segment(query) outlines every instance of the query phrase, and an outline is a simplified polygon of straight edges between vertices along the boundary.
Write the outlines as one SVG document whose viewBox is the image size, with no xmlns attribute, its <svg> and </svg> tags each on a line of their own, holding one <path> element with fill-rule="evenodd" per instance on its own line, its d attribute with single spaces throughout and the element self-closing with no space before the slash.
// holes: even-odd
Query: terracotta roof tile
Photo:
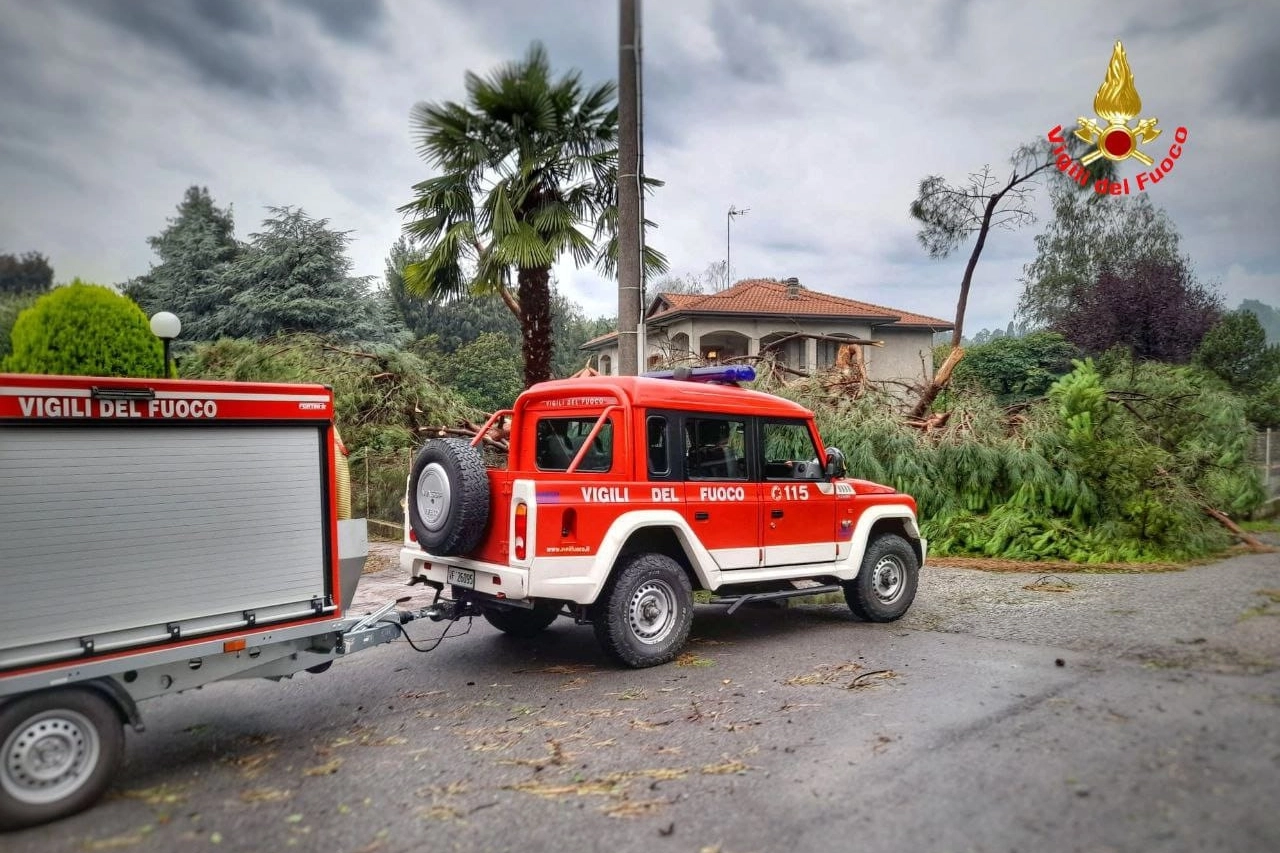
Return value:
<svg viewBox="0 0 1280 853">
<path fill-rule="evenodd" d="M 801 287 L 794 298 L 787 295 L 787 283 L 770 279 L 750 279 L 740 281 L 723 291 L 707 294 L 659 293 L 659 297 L 667 306 L 648 315 L 646 322 L 663 320 L 687 313 L 729 315 L 837 317 L 867 321 L 873 326 L 922 327 L 943 331 L 952 329 L 954 324 L 942 319 L 811 290 Z M 611 332 L 592 339 L 581 346 L 585 349 L 615 339 L 618 333 Z"/>
<path fill-rule="evenodd" d="M 824 293 L 801 287 L 795 297 L 789 296 L 787 283 L 765 279 L 750 279 L 738 282 L 726 290 L 711 294 L 659 294 L 669 307 L 651 314 L 651 319 L 660 319 L 667 315 L 686 312 L 695 313 L 844 317 L 870 320 L 874 326 L 877 320 L 900 325 L 921 325 L 939 328 L 951 328 L 951 324 L 941 319 Z"/>
</svg>

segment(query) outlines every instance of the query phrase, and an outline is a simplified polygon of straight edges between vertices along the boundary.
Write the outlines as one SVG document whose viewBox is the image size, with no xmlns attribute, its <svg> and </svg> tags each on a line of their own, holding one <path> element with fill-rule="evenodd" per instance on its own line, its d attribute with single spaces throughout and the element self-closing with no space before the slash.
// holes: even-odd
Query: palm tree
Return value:
<svg viewBox="0 0 1280 853">
<path fill-rule="evenodd" d="M 412 217 L 403 230 L 422 245 L 422 259 L 405 266 L 405 284 L 409 294 L 446 301 L 468 293 L 496 293 L 521 322 L 525 385 L 551 378 L 552 338 L 550 273 L 552 265 L 567 251 L 579 266 L 594 263 L 603 274 L 613 275 L 616 257 L 617 112 L 612 81 L 584 91 L 576 70 L 554 80 L 544 46 L 535 42 L 522 60 L 504 65 L 487 78 L 466 73 L 467 103 L 417 103 L 411 116 L 420 155 L 441 174 L 414 185 L 415 200 L 399 209 Z M 650 269 L 665 270 L 665 259 L 656 251 L 646 251 Z M 512 269 L 517 283 L 513 294 L 511 284 Z M 579 227 L 591 227 L 590 238 Z M 661 184 L 646 178 L 649 187 Z"/>
</svg>

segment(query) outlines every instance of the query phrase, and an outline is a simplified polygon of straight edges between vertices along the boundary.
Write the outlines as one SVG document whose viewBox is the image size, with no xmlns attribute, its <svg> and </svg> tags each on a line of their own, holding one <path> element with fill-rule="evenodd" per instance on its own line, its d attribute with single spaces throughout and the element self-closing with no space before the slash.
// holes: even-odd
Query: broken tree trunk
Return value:
<svg viewBox="0 0 1280 853">
<path fill-rule="evenodd" d="M 908 415 L 913 419 L 921 419 L 925 417 L 931 405 L 938 395 L 948 384 L 953 371 L 964 354 L 963 347 L 955 346 L 936 372 L 931 382 L 924 390 L 920 399 Z"/>
</svg>

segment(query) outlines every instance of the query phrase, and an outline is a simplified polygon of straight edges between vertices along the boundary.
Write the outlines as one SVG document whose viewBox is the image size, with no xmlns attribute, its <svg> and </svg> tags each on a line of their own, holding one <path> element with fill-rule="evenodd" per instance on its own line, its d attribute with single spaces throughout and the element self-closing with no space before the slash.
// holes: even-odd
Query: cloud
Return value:
<svg viewBox="0 0 1280 853">
<path fill-rule="evenodd" d="M 95 0 L 80 7 L 134 41 L 167 54 L 193 72 L 198 84 L 209 84 L 260 97 L 313 97 L 319 87 L 314 67 L 284 59 L 278 45 L 289 41 L 273 22 L 266 5 L 255 0 Z"/>
<path fill-rule="evenodd" d="M 1280 118 L 1280 35 L 1272 28 L 1270 42 L 1253 46 L 1240 56 L 1232 61 L 1224 74 L 1222 87 L 1224 100 L 1236 109 L 1238 114 L 1248 117 L 1258 116 L 1274 119 Z M 1274 26 L 1280 27 L 1280 19 Z"/>
<path fill-rule="evenodd" d="M 846 63 L 864 52 L 845 19 L 829 7 L 807 2 L 776 3 L 771 0 L 717 0 L 712 6 L 710 24 L 725 64 L 732 77 L 754 83 L 774 83 L 782 80 L 787 64 L 798 58 L 807 58 L 821 65 Z"/>
<path fill-rule="evenodd" d="M 699 273 L 724 256 L 729 205 L 752 209 L 732 224 L 732 256 L 737 276 L 797 276 L 809 287 L 937 316 L 952 317 L 969 245 L 944 261 L 928 260 L 906 211 L 922 176 L 936 172 L 954 183 L 988 162 L 1003 169 L 1010 151 L 1061 121 L 1088 114 L 1116 37 L 1124 40 L 1146 110 L 1166 129 L 1152 154 L 1166 149 L 1174 128 L 1185 125 L 1191 135 L 1175 170 L 1150 193 L 1175 221 L 1202 279 L 1219 282 L 1232 305 L 1246 294 L 1274 303 L 1280 264 L 1280 171 L 1273 166 L 1280 97 L 1276 4 L 1242 3 L 1209 11 L 1192 0 L 1135 0 L 1119 12 L 1100 0 L 1064 7 L 977 0 L 903 2 L 648 1 L 643 6 L 645 171 L 666 181 L 645 210 L 660 226 L 648 238 L 671 259 L 673 274 Z M 587 86 L 615 78 L 618 67 L 618 4 L 584 0 L 384 0 L 251 2 L 247 0 L 0 0 L 0 228 L 0 252 L 40 250 L 51 258 L 60 280 L 75 275 L 116 283 L 146 271 L 153 258 L 145 238 L 160 231 L 189 184 L 207 185 L 219 205 L 234 205 L 240 237 L 258 229 L 267 205 L 296 205 L 352 234 L 356 273 L 380 276 L 413 184 L 432 174 L 413 148 L 408 112 L 416 101 L 464 100 L 466 70 L 485 74 L 541 39 L 557 70 L 579 69 Z M 1016 309 L 1022 265 L 1032 259 L 1038 226 L 992 235 L 976 273 L 967 326 L 972 330 L 1006 324 Z M 616 312 L 616 284 L 565 262 L 554 271 L 561 287 L 593 314 Z"/>
<path fill-rule="evenodd" d="M 371 39 L 380 33 L 387 20 L 386 7 L 381 0 L 289 0 L 290 5 L 311 14 L 332 37 L 360 41 Z"/>
</svg>

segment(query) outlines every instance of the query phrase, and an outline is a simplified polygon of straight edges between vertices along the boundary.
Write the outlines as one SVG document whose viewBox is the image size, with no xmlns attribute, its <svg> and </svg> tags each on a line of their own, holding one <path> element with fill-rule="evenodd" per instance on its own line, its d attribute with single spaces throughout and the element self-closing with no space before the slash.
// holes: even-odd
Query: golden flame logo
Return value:
<svg viewBox="0 0 1280 853">
<path fill-rule="evenodd" d="M 1098 115 L 1114 124 L 1123 124 L 1141 112 L 1141 100 L 1134 84 L 1133 75 L 1127 60 L 1122 44 L 1117 41 L 1108 68 L 1107 74 L 1094 99 L 1094 110 Z"/>
<path fill-rule="evenodd" d="M 1142 105 L 1122 43 L 1116 41 L 1104 81 L 1095 95 L 1094 111 L 1108 123 L 1104 128 L 1092 119 L 1080 117 L 1075 135 L 1081 140 L 1097 147 L 1080 159 L 1086 166 L 1102 156 L 1117 162 L 1133 157 L 1149 167 L 1153 160 L 1138 149 L 1138 145 L 1155 140 L 1161 133 L 1155 117 L 1143 119 L 1133 128 L 1128 127 L 1129 120 L 1140 114 Z"/>
</svg>

